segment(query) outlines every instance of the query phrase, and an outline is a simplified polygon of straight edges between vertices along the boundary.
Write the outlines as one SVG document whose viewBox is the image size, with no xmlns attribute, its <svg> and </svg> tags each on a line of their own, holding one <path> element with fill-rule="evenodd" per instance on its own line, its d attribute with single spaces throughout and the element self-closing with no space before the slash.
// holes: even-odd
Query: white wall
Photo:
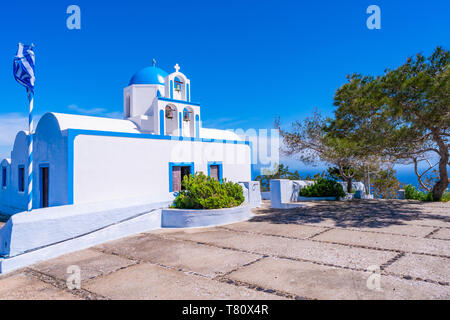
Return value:
<svg viewBox="0 0 450 320">
<path fill-rule="evenodd" d="M 164 92 L 164 86 L 160 85 L 133 85 L 124 89 L 124 115 L 126 108 L 126 98 L 129 93 L 130 99 L 131 107 L 130 105 L 131 117 L 143 115 L 151 115 L 152 111 L 153 111 L 151 107 L 155 98 L 157 97 L 157 90 L 159 89 L 162 95 Z"/>
<path fill-rule="evenodd" d="M 251 180 L 251 164 L 250 146 L 242 144 L 231 144 L 169 140 L 149 139 L 84 135 L 80 135 L 75 139 L 74 148 L 74 204 L 102 201 L 113 199 L 124 199 L 138 197 L 147 197 L 152 201 L 170 201 L 173 197 L 169 190 L 169 162 L 195 162 L 195 171 L 202 171 L 207 174 L 207 161 L 223 161 L 223 177 L 234 182 Z"/>
</svg>

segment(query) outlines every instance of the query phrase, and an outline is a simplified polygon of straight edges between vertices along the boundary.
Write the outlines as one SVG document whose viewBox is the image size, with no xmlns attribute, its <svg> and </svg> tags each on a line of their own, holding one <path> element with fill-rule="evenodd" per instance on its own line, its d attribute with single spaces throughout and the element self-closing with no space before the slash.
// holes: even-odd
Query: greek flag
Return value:
<svg viewBox="0 0 450 320">
<path fill-rule="evenodd" d="M 35 55 L 33 49 L 33 44 L 29 45 L 24 45 L 21 43 L 19 43 L 17 53 L 14 59 L 13 71 L 16 81 L 27 88 L 27 90 L 33 92 L 34 88 L 35 78 L 34 70 L 35 66 Z"/>
</svg>

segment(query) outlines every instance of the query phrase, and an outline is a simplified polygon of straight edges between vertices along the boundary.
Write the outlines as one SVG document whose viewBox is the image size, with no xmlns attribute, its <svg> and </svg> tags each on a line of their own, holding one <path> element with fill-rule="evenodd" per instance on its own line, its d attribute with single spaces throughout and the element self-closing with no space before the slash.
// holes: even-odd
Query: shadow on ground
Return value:
<svg viewBox="0 0 450 320">
<path fill-rule="evenodd" d="M 261 208 L 256 211 L 256 216 L 249 221 L 252 222 L 267 222 L 277 224 L 295 224 L 318 223 L 325 221 L 334 221 L 336 227 L 349 227 L 356 228 L 360 227 L 377 228 L 381 228 L 393 225 L 403 225 L 405 222 L 425 220 L 440 220 L 446 222 L 450 222 L 450 216 L 440 215 L 439 213 L 433 214 L 426 213 L 434 208 L 425 203 L 397 201 L 353 201 L 327 202 L 314 203 L 314 206 L 309 206 L 287 210 L 283 209 Z M 448 210 L 445 206 L 442 210 Z"/>
</svg>

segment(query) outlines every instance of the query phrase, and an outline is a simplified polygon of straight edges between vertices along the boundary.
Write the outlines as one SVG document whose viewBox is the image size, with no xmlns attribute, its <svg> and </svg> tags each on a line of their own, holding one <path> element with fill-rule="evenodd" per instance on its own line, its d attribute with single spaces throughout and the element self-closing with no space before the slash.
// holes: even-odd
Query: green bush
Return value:
<svg viewBox="0 0 450 320">
<path fill-rule="evenodd" d="M 223 183 L 220 182 L 199 172 L 194 175 L 185 176 L 182 182 L 183 190 L 176 195 L 172 208 L 187 209 L 215 209 L 236 207 L 240 205 L 245 201 L 242 188 L 238 183 L 228 182 L 224 179 Z"/>
<path fill-rule="evenodd" d="M 433 198 L 432 193 L 425 193 L 419 190 L 415 187 L 412 185 L 407 185 L 405 188 L 405 197 L 406 199 L 424 201 L 433 201 Z"/>
<path fill-rule="evenodd" d="M 333 180 L 324 178 L 318 178 L 313 185 L 300 189 L 300 196 L 307 197 L 332 197 L 341 198 L 345 196 L 346 194 L 341 184 Z"/>
<path fill-rule="evenodd" d="M 444 193 L 441 200 L 443 202 L 450 202 L 450 192 L 444 192 Z"/>
</svg>

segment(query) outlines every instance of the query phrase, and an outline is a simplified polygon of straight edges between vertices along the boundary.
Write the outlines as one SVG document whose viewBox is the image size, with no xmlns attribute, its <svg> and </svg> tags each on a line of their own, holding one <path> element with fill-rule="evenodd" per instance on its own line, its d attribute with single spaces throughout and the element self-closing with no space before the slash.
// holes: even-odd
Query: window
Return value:
<svg viewBox="0 0 450 320">
<path fill-rule="evenodd" d="M 7 184 L 7 169 L 6 167 L 2 167 L 2 188 L 6 188 Z"/>
<path fill-rule="evenodd" d="M 208 176 L 221 182 L 222 182 L 223 176 L 223 169 L 222 162 L 208 162 Z"/>
<path fill-rule="evenodd" d="M 19 166 L 18 177 L 18 188 L 19 192 L 24 192 L 25 186 L 25 177 L 24 166 Z"/>
<path fill-rule="evenodd" d="M 210 168 L 210 177 L 215 179 L 218 180 L 219 180 L 219 166 L 217 165 L 211 165 Z"/>
<path fill-rule="evenodd" d="M 177 192 L 183 190 L 182 182 L 185 176 L 188 176 L 195 173 L 194 168 L 194 163 L 169 163 L 169 191 L 172 192 Z"/>
</svg>

